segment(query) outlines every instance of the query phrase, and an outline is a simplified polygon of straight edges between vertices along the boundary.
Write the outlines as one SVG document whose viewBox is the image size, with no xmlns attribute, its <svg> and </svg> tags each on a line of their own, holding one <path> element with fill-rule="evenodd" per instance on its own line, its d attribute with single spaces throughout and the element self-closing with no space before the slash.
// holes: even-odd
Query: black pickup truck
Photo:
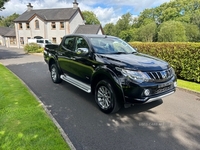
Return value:
<svg viewBox="0 0 200 150">
<path fill-rule="evenodd" d="M 104 35 L 75 35 L 70 35 L 64 36 L 60 45 L 49 44 L 45 46 L 44 53 L 44 59 L 49 67 L 52 80 L 55 83 L 59 83 L 63 80 L 89 93 L 93 93 L 97 104 L 101 111 L 105 113 L 113 113 L 118 111 L 123 106 L 127 107 L 137 103 L 145 103 L 157 100 L 174 93 L 176 88 L 176 76 L 172 67 L 166 62 L 157 58 L 144 54 L 140 53 L 124 41 L 116 37 Z"/>
</svg>

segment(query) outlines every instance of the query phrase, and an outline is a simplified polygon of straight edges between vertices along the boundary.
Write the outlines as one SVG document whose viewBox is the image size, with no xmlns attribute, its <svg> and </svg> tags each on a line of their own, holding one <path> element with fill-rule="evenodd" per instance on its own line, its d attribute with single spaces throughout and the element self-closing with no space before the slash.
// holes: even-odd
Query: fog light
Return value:
<svg viewBox="0 0 200 150">
<path fill-rule="evenodd" d="M 144 92 L 144 93 L 145 96 L 149 96 L 150 94 L 150 90 L 149 89 L 145 89 Z"/>
<path fill-rule="evenodd" d="M 177 82 L 174 82 L 174 87 L 177 87 Z"/>
</svg>

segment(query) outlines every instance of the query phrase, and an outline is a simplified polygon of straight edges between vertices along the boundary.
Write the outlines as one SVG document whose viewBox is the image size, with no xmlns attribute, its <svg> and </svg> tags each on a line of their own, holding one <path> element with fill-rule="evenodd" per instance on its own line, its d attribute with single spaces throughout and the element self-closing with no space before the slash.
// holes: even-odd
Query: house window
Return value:
<svg viewBox="0 0 200 150">
<path fill-rule="evenodd" d="M 53 22 L 51 24 L 52 29 L 56 29 L 56 24 L 57 23 Z"/>
<path fill-rule="evenodd" d="M 10 45 L 16 45 L 16 38 L 14 37 L 10 37 Z"/>
<path fill-rule="evenodd" d="M 19 29 L 23 29 L 22 24 L 23 23 L 19 23 Z"/>
<path fill-rule="evenodd" d="M 63 37 L 61 37 L 60 40 L 62 42 Z"/>
<path fill-rule="evenodd" d="M 52 40 L 53 43 L 56 43 L 56 37 L 53 37 Z"/>
<path fill-rule="evenodd" d="M 24 38 L 22 37 L 20 37 L 20 44 L 23 45 L 24 45 Z"/>
<path fill-rule="evenodd" d="M 30 29 L 30 27 L 29 23 L 26 23 L 26 29 Z"/>
<path fill-rule="evenodd" d="M 35 29 L 39 29 L 39 21 L 37 20 L 35 20 Z"/>
<path fill-rule="evenodd" d="M 64 29 L 64 22 L 60 22 L 60 29 Z"/>
</svg>

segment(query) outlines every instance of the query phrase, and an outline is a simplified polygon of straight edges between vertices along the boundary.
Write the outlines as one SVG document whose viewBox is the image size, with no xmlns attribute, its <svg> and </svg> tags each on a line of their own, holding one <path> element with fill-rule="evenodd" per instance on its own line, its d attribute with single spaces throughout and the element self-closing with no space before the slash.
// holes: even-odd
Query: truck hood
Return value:
<svg viewBox="0 0 200 150">
<path fill-rule="evenodd" d="M 169 68 L 169 64 L 166 62 L 160 59 L 147 55 L 139 53 L 136 53 L 132 54 L 98 54 L 98 58 L 103 62 L 106 64 L 114 65 L 115 66 L 124 68 L 133 70 L 148 71 L 156 71 L 163 70 Z"/>
</svg>

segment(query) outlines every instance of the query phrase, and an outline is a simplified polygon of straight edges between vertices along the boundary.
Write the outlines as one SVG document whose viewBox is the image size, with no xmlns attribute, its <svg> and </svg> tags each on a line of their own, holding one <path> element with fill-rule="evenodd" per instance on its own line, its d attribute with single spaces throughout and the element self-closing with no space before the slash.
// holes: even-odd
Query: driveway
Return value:
<svg viewBox="0 0 200 150">
<path fill-rule="evenodd" d="M 22 50 L 16 49 L 8 49 L 4 47 L 0 47 L 0 62 L 2 63 L 24 81 L 30 89 L 34 92 L 47 108 L 63 129 L 70 139 L 74 146 L 78 150 L 147 150 L 176 150 L 200 150 L 200 97 L 195 94 L 187 92 L 183 90 L 177 89 L 176 93 L 160 100 L 144 105 L 138 105 L 122 110 L 115 114 L 107 115 L 100 112 L 95 103 L 92 95 L 86 93 L 67 83 L 56 84 L 52 83 L 47 65 L 45 64 L 41 55 L 26 55 Z"/>
</svg>

